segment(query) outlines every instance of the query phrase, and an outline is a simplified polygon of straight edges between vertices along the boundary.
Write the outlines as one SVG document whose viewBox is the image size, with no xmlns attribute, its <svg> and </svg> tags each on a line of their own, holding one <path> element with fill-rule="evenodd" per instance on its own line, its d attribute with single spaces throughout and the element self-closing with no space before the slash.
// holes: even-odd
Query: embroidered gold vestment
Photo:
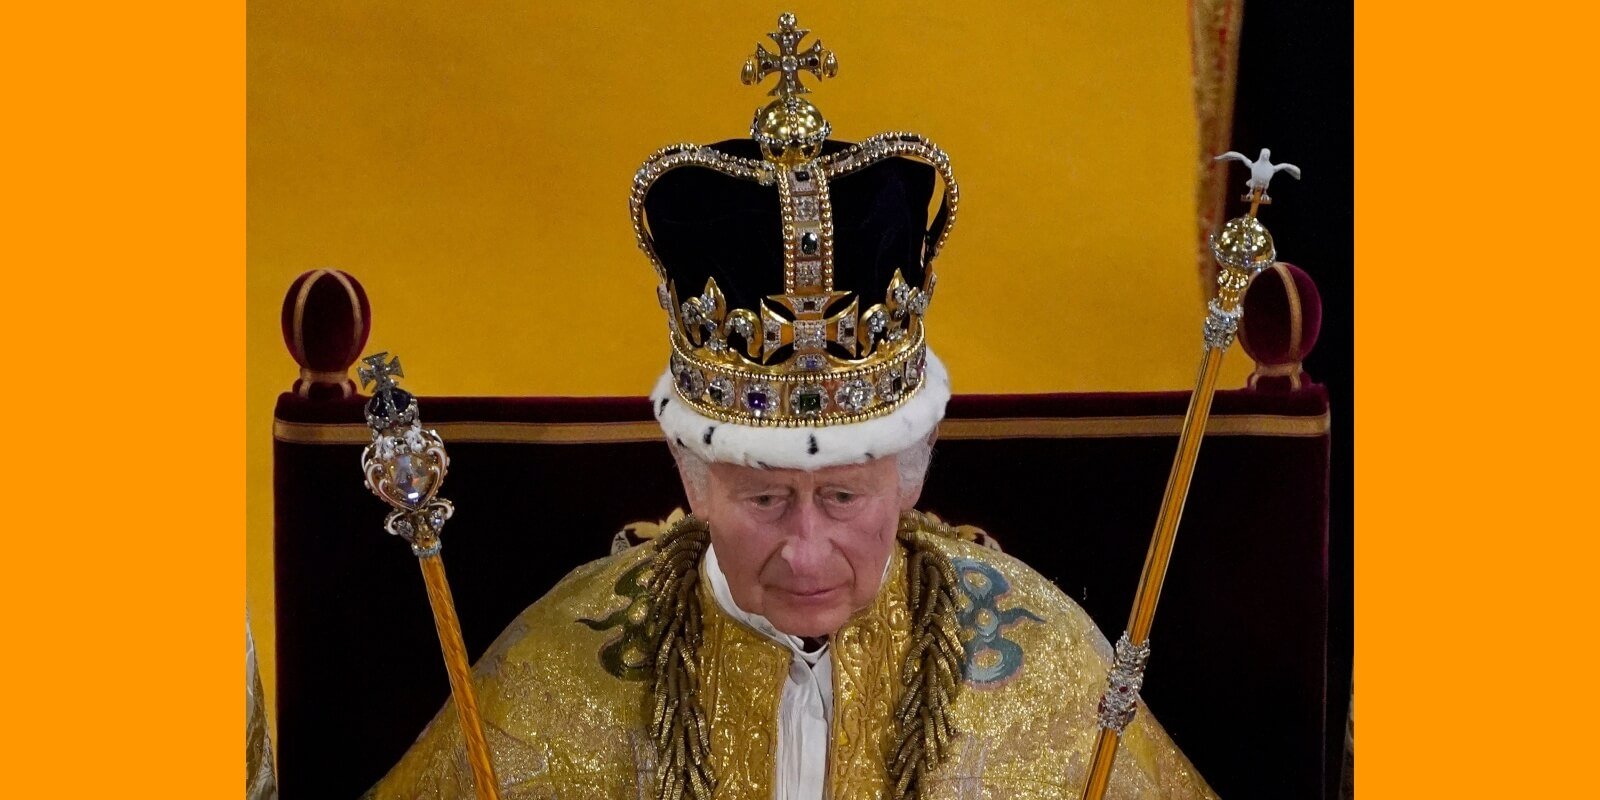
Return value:
<svg viewBox="0 0 1600 800">
<path fill-rule="evenodd" d="M 655 797 L 655 745 L 649 734 L 648 657 L 643 642 L 650 615 L 644 591 L 655 543 L 650 542 L 578 568 L 512 622 L 474 668 L 478 697 L 504 800 L 571 798 L 650 800 Z M 938 798 L 1076 798 L 1096 736 L 1096 707 L 1112 651 L 1087 614 L 1045 578 L 1009 556 L 970 542 L 940 536 L 936 542 L 957 573 L 966 673 L 953 708 L 957 735 L 951 756 L 929 777 L 930 796 Z M 886 760 L 894 743 L 893 713 L 901 694 L 900 668 L 911 642 L 904 552 L 896 547 L 879 597 L 832 636 L 834 699 L 826 797 L 836 800 L 865 800 L 888 795 Z M 702 579 L 703 642 L 698 655 L 702 706 L 710 728 L 716 799 L 765 800 L 774 796 L 780 694 L 790 663 L 790 652 L 722 612 Z M 396 767 L 367 795 L 372 800 L 470 800 L 474 791 L 454 710 L 447 704 Z M 1213 792 L 1143 706 L 1123 738 L 1108 796 L 1119 798 L 1210 798 Z"/>
</svg>

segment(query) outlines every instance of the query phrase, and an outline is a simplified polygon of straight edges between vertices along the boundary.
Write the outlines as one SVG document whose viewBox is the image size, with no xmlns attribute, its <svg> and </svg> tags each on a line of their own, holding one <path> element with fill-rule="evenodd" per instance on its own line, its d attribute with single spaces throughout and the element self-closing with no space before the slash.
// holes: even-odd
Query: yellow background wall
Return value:
<svg viewBox="0 0 1600 800">
<path fill-rule="evenodd" d="M 286 0 L 249 4 L 247 52 L 248 598 L 269 700 L 274 697 L 270 431 L 272 402 L 297 376 L 277 328 L 282 293 L 300 271 L 328 265 L 346 270 L 363 282 L 374 308 L 370 347 L 403 355 L 409 388 L 422 394 L 643 395 L 665 363 L 665 340 L 650 267 L 635 246 L 625 202 L 633 171 L 652 149 L 679 141 L 709 142 L 742 135 L 765 93 L 738 83 L 739 68 L 783 10 L 792 10 L 840 59 L 839 77 L 811 86 L 838 139 L 857 139 L 887 129 L 917 130 L 948 150 L 963 193 L 960 217 L 940 264 L 939 294 L 930 316 L 930 340 L 951 369 L 957 392 L 1169 389 L 1189 386 L 1198 356 L 1201 309 L 1193 255 L 1195 151 L 1186 2 L 894 3 L 719 3 L 341 2 Z M 1235 352 L 1222 386 L 1241 385 L 1248 359 Z"/>
</svg>

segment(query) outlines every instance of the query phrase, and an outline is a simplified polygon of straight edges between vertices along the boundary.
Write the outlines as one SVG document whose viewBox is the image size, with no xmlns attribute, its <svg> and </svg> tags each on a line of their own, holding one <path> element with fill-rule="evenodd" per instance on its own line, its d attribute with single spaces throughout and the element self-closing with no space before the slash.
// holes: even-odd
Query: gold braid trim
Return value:
<svg viewBox="0 0 1600 800">
<path fill-rule="evenodd" d="M 661 800 L 710 800 L 716 783 L 710 769 L 710 732 L 699 700 L 698 649 L 702 642 L 702 616 L 697 590 L 700 562 L 711 540 L 705 523 L 690 514 L 659 536 L 647 588 L 652 610 L 649 638 L 653 660 L 651 687 L 653 698 L 651 733 L 657 752 L 657 797 Z"/>
<path fill-rule="evenodd" d="M 959 634 L 956 593 L 957 579 L 949 558 L 933 546 L 931 537 L 960 538 L 952 527 L 944 525 L 935 517 L 910 510 L 901 516 L 897 537 L 907 548 L 908 607 L 912 621 L 911 645 L 901 669 L 904 691 L 895 718 L 897 731 L 888 766 L 889 777 L 894 787 L 891 797 L 901 800 L 917 800 L 929 793 L 928 775 L 948 758 L 955 731 L 950 712 L 962 682 L 965 657 Z"/>
<path fill-rule="evenodd" d="M 904 693 L 895 714 L 896 736 L 887 766 L 895 800 L 921 800 L 930 789 L 927 776 L 947 759 L 956 732 L 950 712 L 962 683 L 965 658 L 959 635 L 956 594 L 957 578 L 949 559 L 931 543 L 934 537 L 965 538 L 966 531 L 944 524 L 935 517 L 912 511 L 902 515 L 896 536 L 907 550 L 908 606 L 912 623 L 911 646 L 901 668 Z M 658 800 L 710 800 L 716 784 L 711 768 L 709 729 L 699 699 L 698 650 L 702 640 L 702 618 L 698 592 L 699 564 L 710 542 L 708 525 L 691 514 L 659 535 L 647 589 L 653 611 L 650 639 L 654 656 L 651 684 L 653 703 L 651 734 L 657 750 Z"/>
</svg>

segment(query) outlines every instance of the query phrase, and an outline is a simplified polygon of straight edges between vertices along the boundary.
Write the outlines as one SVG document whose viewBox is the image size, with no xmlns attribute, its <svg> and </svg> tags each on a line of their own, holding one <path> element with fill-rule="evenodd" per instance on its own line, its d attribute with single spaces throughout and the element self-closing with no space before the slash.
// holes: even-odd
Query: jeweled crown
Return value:
<svg viewBox="0 0 1600 800">
<path fill-rule="evenodd" d="M 889 414 L 921 388 L 926 356 L 924 321 L 937 279 L 932 264 L 950 232 L 957 207 L 957 187 L 944 151 L 917 134 L 890 131 L 851 145 L 827 139 L 830 127 L 816 106 L 803 98 L 802 71 L 823 79 L 837 73 L 837 58 L 817 41 L 801 49 L 808 31 L 797 27 L 792 14 L 783 14 L 771 37 L 780 47 L 776 54 L 759 45 L 744 67 L 742 78 L 749 85 L 777 73 L 776 98 L 756 113 L 750 137 L 706 146 L 680 143 L 654 152 L 637 172 L 629 200 L 636 237 L 659 277 L 658 298 L 669 319 L 672 372 L 678 399 L 709 418 L 757 426 L 818 426 L 861 421 Z M 944 187 L 936 208 L 933 204 L 936 182 Z"/>
</svg>

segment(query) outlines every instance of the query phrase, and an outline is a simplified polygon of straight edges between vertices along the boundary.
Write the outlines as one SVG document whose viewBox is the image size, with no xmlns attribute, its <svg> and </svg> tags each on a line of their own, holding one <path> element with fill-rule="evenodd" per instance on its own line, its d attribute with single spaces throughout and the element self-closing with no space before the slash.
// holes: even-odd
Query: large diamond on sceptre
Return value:
<svg viewBox="0 0 1600 800">
<path fill-rule="evenodd" d="M 1217 295 L 1208 303 L 1208 312 L 1202 328 L 1203 350 L 1200 368 L 1179 436 L 1178 445 L 1126 628 L 1116 645 L 1096 714 L 1100 729 L 1081 796 L 1085 800 L 1099 800 L 1105 796 L 1123 730 L 1136 718 L 1144 671 L 1151 652 L 1148 638 L 1192 478 L 1224 354 L 1234 341 L 1243 312 L 1243 295 L 1252 277 L 1272 264 L 1276 256 L 1272 236 L 1256 217 L 1259 207 L 1271 202 L 1266 190 L 1273 176 L 1282 170 L 1299 179 L 1300 170 L 1292 164 L 1272 164 L 1268 148 L 1254 161 L 1234 151 L 1217 156 L 1215 160 L 1236 160 L 1251 166 L 1244 199 L 1251 203 L 1247 214 L 1229 221 L 1210 237 L 1210 248 L 1219 267 Z"/>
<path fill-rule="evenodd" d="M 365 365 L 359 373 L 364 386 L 373 385 L 374 393 L 366 408 L 366 418 L 373 438 L 362 454 L 362 467 L 367 487 L 394 509 L 385 521 L 386 530 L 409 541 L 418 556 L 429 555 L 438 551 L 440 527 L 453 513 L 452 504 L 436 497 L 447 471 L 449 460 L 442 441 L 436 432 L 421 427 L 416 398 L 395 384 L 395 378 L 403 376 L 399 358 L 380 353 L 362 360 Z"/>
<path fill-rule="evenodd" d="M 373 441 L 362 451 L 361 464 L 367 487 L 392 508 L 384 523 L 385 530 L 406 540 L 419 560 L 472 772 L 477 800 L 498 800 L 498 785 L 471 681 L 469 661 L 440 554 L 442 525 L 453 515 L 453 504 L 437 496 L 450 463 L 441 439 L 435 431 L 422 428 L 416 398 L 396 385 L 395 379 L 403 376 L 399 359 L 384 352 L 365 358 L 359 373 L 363 386 L 371 386 L 374 394 L 364 410 Z"/>
</svg>

